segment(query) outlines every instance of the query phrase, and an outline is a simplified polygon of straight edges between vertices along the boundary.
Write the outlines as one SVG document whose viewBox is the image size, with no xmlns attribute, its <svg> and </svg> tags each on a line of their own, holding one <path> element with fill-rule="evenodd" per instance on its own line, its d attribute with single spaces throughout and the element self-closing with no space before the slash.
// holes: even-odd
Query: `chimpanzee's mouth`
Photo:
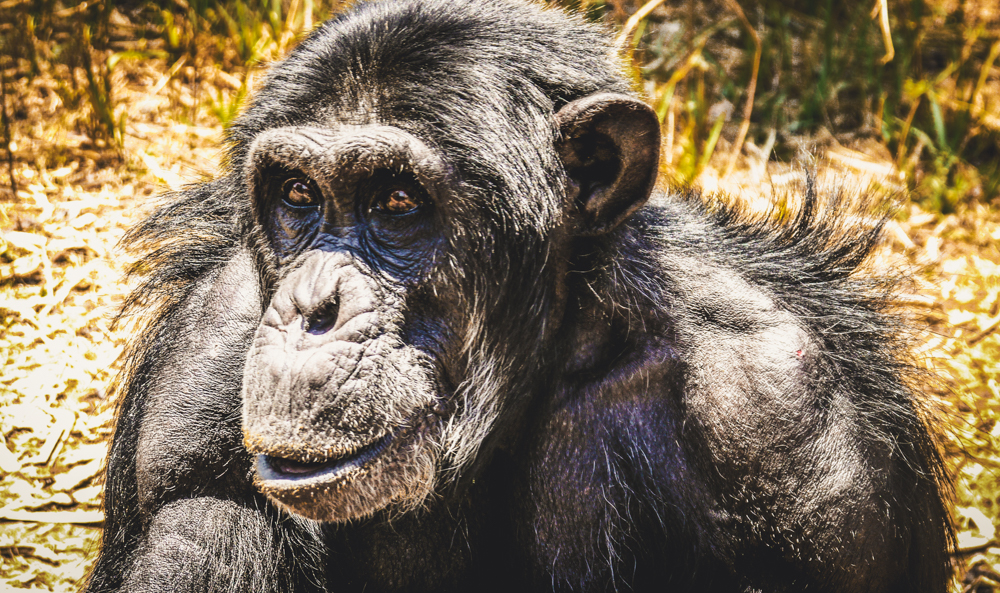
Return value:
<svg viewBox="0 0 1000 593">
<path fill-rule="evenodd" d="M 304 462 L 287 458 L 261 454 L 257 456 L 257 473 L 260 480 L 268 482 L 279 481 L 311 481 L 317 477 L 324 481 L 335 478 L 339 475 L 361 468 L 381 453 L 393 439 L 394 434 L 390 433 L 372 443 L 357 450 L 348 455 L 318 462 Z"/>
<path fill-rule="evenodd" d="M 394 430 L 357 448 L 343 449 L 325 457 L 320 448 L 307 457 L 308 443 L 265 443 L 248 436 L 247 449 L 256 454 L 254 484 L 258 490 L 285 511 L 317 521 L 338 522 L 369 516 L 393 503 L 415 499 L 420 501 L 431 492 L 435 483 L 432 465 L 423 461 L 435 454 L 427 449 L 433 441 L 428 432 L 442 427 L 441 416 L 426 409 L 412 416 L 417 420 L 396 424 Z"/>
</svg>

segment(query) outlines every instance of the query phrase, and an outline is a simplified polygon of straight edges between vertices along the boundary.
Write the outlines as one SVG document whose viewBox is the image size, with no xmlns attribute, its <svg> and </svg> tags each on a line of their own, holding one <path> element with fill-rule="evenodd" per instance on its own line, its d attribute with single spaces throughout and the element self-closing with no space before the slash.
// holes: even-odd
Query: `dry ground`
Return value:
<svg viewBox="0 0 1000 593">
<path fill-rule="evenodd" d="M 114 329 L 112 321 L 124 290 L 119 277 L 132 256 L 114 248 L 124 231 L 148 210 L 159 192 L 205 178 L 216 172 L 222 128 L 202 102 L 220 89 L 233 93 L 240 83 L 224 74 L 201 76 L 203 95 L 192 91 L 190 71 L 169 72 L 166 62 L 154 60 L 133 63 L 114 71 L 118 103 L 130 113 L 121 155 L 86 135 L 85 115 L 68 112 L 53 89 L 60 72 L 49 72 L 30 83 L 15 82 L 13 90 L 28 108 L 14 120 L 16 197 L 0 198 L 0 484 L 0 588 L 71 591 L 79 586 L 94 555 L 101 529 L 101 470 L 112 426 L 114 402 L 108 390 L 131 329 L 128 323 Z M 1000 582 L 1000 545 L 993 535 L 997 519 L 1000 422 L 1000 297 L 1000 214 L 982 205 L 946 217 L 908 206 L 889 230 L 887 245 L 872 264 L 872 268 L 904 267 L 915 279 L 904 298 L 918 330 L 917 361 L 939 372 L 943 381 L 926 389 L 943 427 L 942 442 L 956 478 L 955 516 L 959 531 L 959 575 L 976 581 L 954 586 L 956 590 L 992 591 Z M 846 147 L 829 138 L 812 139 L 825 178 L 863 187 L 874 183 L 893 190 L 901 180 L 888 154 L 877 144 Z M 801 169 L 780 163 L 762 163 L 749 156 L 735 175 L 721 181 L 711 167 L 700 179 L 701 186 L 758 201 L 802 182 Z M 0 170 L 0 183 L 7 183 L 5 165 Z"/>
</svg>

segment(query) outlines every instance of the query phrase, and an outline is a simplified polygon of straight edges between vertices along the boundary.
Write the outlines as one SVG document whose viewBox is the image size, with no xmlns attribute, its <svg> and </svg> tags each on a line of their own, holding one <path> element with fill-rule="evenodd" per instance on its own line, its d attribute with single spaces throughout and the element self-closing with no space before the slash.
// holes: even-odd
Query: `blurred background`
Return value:
<svg viewBox="0 0 1000 593">
<path fill-rule="evenodd" d="M 902 294 L 902 310 L 914 327 L 914 363 L 931 371 L 922 385 L 955 485 L 953 509 L 958 535 L 954 591 L 1000 591 L 1000 540 L 996 536 L 1000 498 L 1000 251 L 1000 5 L 994 0 L 664 0 L 566 0 L 558 3 L 606 25 L 630 59 L 629 74 L 661 118 L 664 142 L 663 181 L 765 205 L 803 187 L 806 171 L 815 171 L 822 184 L 875 189 L 901 201 L 885 247 L 869 264 L 873 271 L 902 270 L 912 278 Z M 85 574 L 101 532 L 101 470 L 115 415 L 112 382 L 132 320 L 112 323 L 123 292 L 121 273 L 135 256 L 114 249 L 124 231 L 155 205 L 158 193 L 215 176 L 220 170 L 222 136 L 267 68 L 316 25 L 351 3 L 332 0 L 0 0 L 0 363 L 0 588 L 75 591 Z"/>
</svg>

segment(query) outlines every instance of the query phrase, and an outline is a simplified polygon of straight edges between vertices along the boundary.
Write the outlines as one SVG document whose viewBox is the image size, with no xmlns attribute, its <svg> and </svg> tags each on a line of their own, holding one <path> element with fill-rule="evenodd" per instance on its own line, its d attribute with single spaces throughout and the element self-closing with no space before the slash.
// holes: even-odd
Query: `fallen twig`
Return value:
<svg viewBox="0 0 1000 593">
<path fill-rule="evenodd" d="M 41 511 L 9 510 L 0 509 L 0 520 L 23 522 L 64 524 L 96 524 L 104 522 L 104 513 L 100 511 Z"/>
</svg>

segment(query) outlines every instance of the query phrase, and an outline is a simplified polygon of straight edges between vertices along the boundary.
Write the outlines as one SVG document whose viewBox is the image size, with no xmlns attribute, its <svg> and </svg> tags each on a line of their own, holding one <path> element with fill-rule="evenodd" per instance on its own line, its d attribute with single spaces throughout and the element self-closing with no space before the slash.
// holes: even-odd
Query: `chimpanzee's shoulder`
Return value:
<svg viewBox="0 0 1000 593">
<path fill-rule="evenodd" d="M 820 193 L 809 178 L 804 191 L 761 213 L 736 200 L 703 198 L 695 194 L 664 194 L 656 196 L 633 224 L 634 242 L 645 246 L 658 279 L 658 293 L 646 292 L 658 301 L 655 307 L 672 320 L 678 330 L 688 325 L 696 335 L 743 335 L 741 347 L 754 351 L 754 342 L 777 331 L 783 345 L 789 335 L 825 353 L 824 358 L 832 367 L 830 374 L 849 379 L 851 390 L 875 399 L 902 390 L 899 377 L 909 373 L 905 353 L 908 331 L 895 306 L 895 296 L 905 276 L 898 270 L 866 265 L 881 241 L 894 204 L 883 194 L 850 191 L 840 188 Z M 806 354 L 809 348 L 796 345 L 790 352 Z M 892 369 L 891 373 L 878 374 L 878 369 Z"/>
<path fill-rule="evenodd" d="M 884 194 L 836 188 L 820 192 L 810 176 L 801 195 L 785 195 L 765 208 L 755 208 L 745 200 L 718 196 L 704 197 L 694 192 L 661 194 L 652 199 L 643 221 L 648 236 L 668 253 L 676 246 L 701 247 L 707 250 L 706 255 L 721 264 L 734 267 L 747 279 L 754 282 L 801 285 L 842 282 L 852 279 L 882 240 L 884 228 L 893 213 L 894 202 Z"/>
<path fill-rule="evenodd" d="M 248 207 L 241 200 L 229 179 L 224 177 L 211 182 L 192 186 L 181 192 L 166 194 L 160 198 L 160 205 L 146 218 L 129 230 L 121 242 L 122 247 L 141 257 L 126 270 L 127 276 L 137 282 L 120 309 L 123 315 L 142 310 L 148 316 L 153 310 L 161 313 L 186 299 L 196 283 L 231 260 L 244 242 L 246 220 L 249 215 Z"/>
</svg>

